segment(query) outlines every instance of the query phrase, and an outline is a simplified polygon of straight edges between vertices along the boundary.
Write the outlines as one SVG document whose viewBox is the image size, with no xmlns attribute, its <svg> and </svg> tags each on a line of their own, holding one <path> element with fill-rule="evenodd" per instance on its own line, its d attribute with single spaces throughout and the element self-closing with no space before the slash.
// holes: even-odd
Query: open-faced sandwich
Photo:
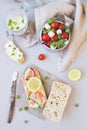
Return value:
<svg viewBox="0 0 87 130">
<path fill-rule="evenodd" d="M 41 78 L 39 72 L 36 68 L 32 67 L 34 68 L 27 67 L 24 72 L 21 78 L 22 83 L 24 87 L 26 95 L 27 95 L 27 99 L 29 104 L 29 107 L 34 109 L 43 108 L 46 102 L 46 96 L 43 84 L 42 83 Z"/>
<path fill-rule="evenodd" d="M 9 58 L 19 63 L 23 63 L 25 59 L 24 56 L 24 55 L 20 50 L 15 44 L 13 41 L 9 40 L 7 40 L 4 45 L 4 48 L 5 52 Z"/>
</svg>

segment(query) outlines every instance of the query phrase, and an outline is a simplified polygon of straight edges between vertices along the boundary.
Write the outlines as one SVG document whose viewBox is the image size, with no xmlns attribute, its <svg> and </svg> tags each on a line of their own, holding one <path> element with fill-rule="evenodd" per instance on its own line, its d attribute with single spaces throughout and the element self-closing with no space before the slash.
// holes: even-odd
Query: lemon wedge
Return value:
<svg viewBox="0 0 87 130">
<path fill-rule="evenodd" d="M 71 72 L 68 73 L 68 78 L 73 81 L 78 81 L 81 77 L 81 71 L 77 69 L 73 69 L 69 71 Z"/>
<path fill-rule="evenodd" d="M 39 90 L 40 89 L 42 84 L 40 79 L 36 77 L 34 77 L 30 78 L 30 80 L 28 82 L 28 88 L 31 92 L 35 92 Z"/>
</svg>

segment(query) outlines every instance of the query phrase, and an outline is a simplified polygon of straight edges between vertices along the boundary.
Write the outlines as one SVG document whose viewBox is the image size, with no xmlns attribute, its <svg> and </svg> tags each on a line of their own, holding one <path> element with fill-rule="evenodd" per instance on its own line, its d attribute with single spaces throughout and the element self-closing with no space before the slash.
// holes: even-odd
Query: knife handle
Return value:
<svg viewBox="0 0 87 130">
<path fill-rule="evenodd" d="M 9 112 L 8 118 L 7 122 L 10 123 L 11 123 L 13 117 L 15 104 L 15 100 L 16 90 L 16 81 L 14 81 L 12 82 L 11 93 L 11 102 Z"/>
<path fill-rule="evenodd" d="M 11 123 L 13 117 L 14 111 L 15 106 L 14 108 L 15 104 L 15 96 L 14 99 L 11 103 L 9 111 L 8 119 L 7 122 L 10 123 Z"/>
</svg>

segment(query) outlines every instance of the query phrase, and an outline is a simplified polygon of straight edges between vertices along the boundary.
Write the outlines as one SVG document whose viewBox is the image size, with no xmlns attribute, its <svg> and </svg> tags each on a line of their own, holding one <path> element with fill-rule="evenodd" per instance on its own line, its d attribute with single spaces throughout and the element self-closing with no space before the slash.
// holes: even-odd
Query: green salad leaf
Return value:
<svg viewBox="0 0 87 130">
<path fill-rule="evenodd" d="M 46 34 L 47 32 L 48 31 L 44 28 L 42 31 L 42 34 Z"/>
<path fill-rule="evenodd" d="M 56 17 L 51 18 L 48 22 L 50 24 L 52 24 L 56 19 Z"/>
<path fill-rule="evenodd" d="M 57 42 L 52 42 L 51 44 L 51 48 L 55 48 L 53 49 L 57 48 L 60 48 L 65 45 L 65 41 L 67 40 L 64 39 L 60 39 L 62 40 L 58 40 Z"/>
<path fill-rule="evenodd" d="M 65 31 L 68 33 L 72 32 L 71 31 L 69 26 L 66 26 Z"/>
</svg>

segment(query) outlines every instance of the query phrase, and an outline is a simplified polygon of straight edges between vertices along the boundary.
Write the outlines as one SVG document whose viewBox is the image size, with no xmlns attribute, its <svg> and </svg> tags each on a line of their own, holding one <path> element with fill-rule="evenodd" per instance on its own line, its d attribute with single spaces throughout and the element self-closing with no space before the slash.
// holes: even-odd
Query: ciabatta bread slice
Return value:
<svg viewBox="0 0 87 130">
<path fill-rule="evenodd" d="M 54 81 L 52 85 L 52 88 L 49 96 L 47 102 L 43 111 L 43 115 L 48 119 L 54 121 L 59 122 L 61 119 L 65 108 L 69 97 L 71 92 L 71 87 L 68 85 L 64 83 L 56 81 Z"/>
</svg>

